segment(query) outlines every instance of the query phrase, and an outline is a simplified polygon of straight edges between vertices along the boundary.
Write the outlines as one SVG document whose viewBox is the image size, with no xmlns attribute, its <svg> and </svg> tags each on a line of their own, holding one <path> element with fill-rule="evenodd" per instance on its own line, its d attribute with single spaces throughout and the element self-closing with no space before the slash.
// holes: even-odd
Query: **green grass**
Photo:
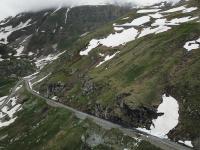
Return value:
<svg viewBox="0 0 200 150">
<path fill-rule="evenodd" d="M 98 150 L 105 149 L 122 149 L 127 146 L 132 149 L 136 149 L 135 144 L 136 141 L 132 138 L 124 136 L 121 132 L 115 129 L 110 130 L 106 130 L 95 124 L 91 121 L 87 119 L 85 120 L 80 120 L 75 117 L 72 113 L 64 109 L 60 108 L 54 108 L 47 105 L 43 100 L 36 97 L 30 94 L 26 91 L 22 89 L 20 94 L 20 98 L 24 100 L 23 109 L 19 112 L 17 114 L 18 117 L 14 123 L 9 126 L 0 129 L 0 142 L 1 148 L 8 150 L 18 149 L 29 150 L 33 149 L 54 150 L 59 150 L 63 149 L 68 150 L 84 150 L 85 148 Z M 92 147 L 85 141 L 89 138 L 95 134 L 103 138 L 104 142 L 93 147 Z M 138 148 L 145 146 L 142 142 Z M 148 143 L 144 143 L 151 147 L 155 147 Z M 120 140 L 123 139 L 123 141 Z"/>
<path fill-rule="evenodd" d="M 1 78 L 0 83 L 0 97 L 2 97 L 8 95 L 10 90 L 16 83 L 16 79 L 12 78 L 14 79 L 10 78 Z"/>
<path fill-rule="evenodd" d="M 200 51 L 195 50 L 188 53 L 183 47 L 186 41 L 192 40 L 199 37 L 200 31 L 199 23 L 195 23 L 191 22 L 177 26 L 167 32 L 154 35 L 149 35 L 128 43 L 124 46 L 120 46 L 115 48 L 111 48 L 99 47 L 93 50 L 88 56 L 82 57 L 79 56 L 79 51 L 84 49 L 92 38 L 101 38 L 113 32 L 112 23 L 92 32 L 86 36 L 79 39 L 69 47 L 67 54 L 57 61 L 47 67 L 45 71 L 53 70 L 53 74 L 49 79 L 47 83 L 42 83 L 43 90 L 49 83 L 61 81 L 64 83 L 70 83 L 73 85 L 63 93 L 64 98 L 70 97 L 70 103 L 67 98 L 65 101 L 75 107 L 81 108 L 84 110 L 89 108 L 94 108 L 96 104 L 100 104 L 104 108 L 118 109 L 116 106 L 116 97 L 123 93 L 130 93 L 130 96 L 124 98 L 123 101 L 131 107 L 136 108 L 141 106 L 150 107 L 160 105 L 162 94 L 167 93 L 176 98 L 180 106 L 180 124 L 177 128 L 177 132 L 182 130 L 184 131 L 177 134 L 177 137 L 187 135 L 187 138 L 192 139 L 198 138 L 198 136 L 192 128 L 199 128 L 199 108 L 199 77 L 200 63 L 199 59 Z M 120 54 L 110 61 L 95 69 L 95 67 L 101 59 L 98 55 L 99 52 L 104 52 L 107 54 L 119 50 Z M 87 95 L 82 94 L 82 88 L 85 78 L 90 78 L 90 81 L 93 82 L 96 87 L 96 91 Z M 123 115 L 123 111 L 118 114 L 113 114 L 120 117 Z M 169 18 L 176 17 L 181 15 L 174 14 L 173 16 L 169 16 Z M 120 17 L 117 23 L 123 23 Z M 132 12 L 126 16 L 133 16 Z M 71 70 L 75 70 L 73 74 Z M 196 115 L 194 110 L 197 110 Z"/>
</svg>

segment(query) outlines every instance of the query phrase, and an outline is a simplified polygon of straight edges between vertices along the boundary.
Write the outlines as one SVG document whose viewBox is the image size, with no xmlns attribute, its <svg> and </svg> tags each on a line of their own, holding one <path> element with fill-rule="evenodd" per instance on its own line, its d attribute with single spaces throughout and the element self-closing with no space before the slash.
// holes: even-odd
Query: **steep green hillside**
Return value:
<svg viewBox="0 0 200 150">
<path fill-rule="evenodd" d="M 151 34 L 138 39 L 121 46 L 110 48 L 101 45 L 95 48 L 86 56 L 80 56 L 79 52 L 84 50 L 91 39 L 97 39 L 104 38 L 110 33 L 114 33 L 113 28 L 111 23 L 77 40 L 75 44 L 67 48 L 67 52 L 58 60 L 46 67 L 41 72 L 41 76 L 51 72 L 52 73 L 47 79 L 35 86 L 38 91 L 49 97 L 57 96 L 62 103 L 72 106 L 76 108 L 103 118 L 111 120 L 127 126 L 136 127 L 143 127 L 150 128 L 153 119 L 157 118 L 161 114 L 157 114 L 156 109 L 162 100 L 161 98 L 164 93 L 171 95 L 179 102 L 179 125 L 168 134 L 170 138 L 176 141 L 180 139 L 188 139 L 192 140 L 195 146 L 198 146 L 198 142 L 200 130 L 199 124 L 200 124 L 199 112 L 200 74 L 200 63 L 199 59 L 200 53 L 199 49 L 188 52 L 183 46 L 188 41 L 199 38 L 200 32 L 199 22 L 193 21 L 187 22 L 180 25 L 173 26 L 171 30 L 157 34 Z M 199 15 L 199 7 L 196 11 L 188 13 L 175 12 L 166 16 L 167 20 L 178 18 L 183 18 L 189 15 L 194 17 Z M 104 59 L 98 54 L 103 52 L 104 56 L 113 54 L 118 51 L 121 52 L 110 61 L 105 63 L 99 67 L 95 67 Z M 122 24 L 126 22 L 122 18 L 129 16 L 128 21 L 141 16 L 144 14 L 136 14 L 134 11 L 115 21 Z M 190 3 L 184 2 L 190 6 L 199 6 L 199 1 L 190 1 Z M 152 19 L 146 26 L 155 21 Z M 138 30 L 143 30 L 140 26 Z"/>
<path fill-rule="evenodd" d="M 4 25 L 0 26 L 2 30 L 9 25 L 15 27 L 31 18 L 30 24 L 12 33 L 8 38 L 8 43 L 0 39 L 0 53 L 0 97 L 7 95 L 10 89 L 18 79 L 36 72 L 37 73 L 28 78 L 32 88 L 40 94 L 76 109 L 130 128 L 142 128 L 146 130 L 151 129 L 156 119 L 166 114 L 158 111 L 159 106 L 164 102 L 163 95 L 171 96 L 178 104 L 178 114 L 177 125 L 168 132 L 166 136 L 175 142 L 188 141 L 193 145 L 195 149 L 199 149 L 200 129 L 200 25 L 200 2 L 197 0 L 181 1 L 176 6 L 167 5 L 159 6 L 158 11 L 156 6 L 138 9 L 123 8 L 116 6 L 89 6 L 70 8 L 62 8 L 56 12 L 52 10 L 47 10 L 35 13 L 25 13 L 17 16 Z M 12 125 L 0 129 L 0 144 L 6 149 L 13 149 L 17 146 L 22 149 L 126 149 L 157 149 L 143 141 L 137 143 L 137 139 L 125 137 L 119 131 L 113 130 L 106 131 L 89 120 L 80 120 L 66 110 L 49 107 L 41 100 L 23 91 L 19 96 L 23 105 L 23 110 L 18 113 L 18 118 Z M 17 55 L 23 47 L 21 55 Z"/>
<path fill-rule="evenodd" d="M 119 131 L 115 129 L 107 130 L 95 124 L 89 120 L 81 120 L 77 119 L 74 115 L 64 109 L 57 108 L 53 108 L 47 105 L 43 100 L 36 97 L 32 95 L 21 89 L 20 99 L 23 103 L 22 110 L 17 114 L 18 118 L 13 124 L 7 127 L 0 129 L 0 141 L 1 149 L 9 150 L 18 149 L 28 150 L 33 149 L 33 150 L 38 149 L 59 150 L 63 149 L 68 150 L 107 150 L 113 149 L 117 150 L 126 149 L 139 150 L 144 148 L 147 150 L 160 150 L 149 143 L 148 143 L 137 138 L 132 138 L 125 136 Z"/>
</svg>

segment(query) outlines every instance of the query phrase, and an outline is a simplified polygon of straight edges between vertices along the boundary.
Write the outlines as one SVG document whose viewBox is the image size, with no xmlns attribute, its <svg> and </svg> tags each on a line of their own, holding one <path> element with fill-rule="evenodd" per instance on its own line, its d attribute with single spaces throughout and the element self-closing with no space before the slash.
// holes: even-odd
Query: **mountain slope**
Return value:
<svg viewBox="0 0 200 150">
<path fill-rule="evenodd" d="M 123 33 L 123 31 L 115 31 L 111 28 L 112 24 L 80 39 L 76 43 L 60 60 L 52 65 L 47 67 L 44 71 L 52 72 L 51 76 L 44 82 L 37 85 L 39 92 L 50 97 L 57 96 L 60 102 L 77 108 L 95 115 L 104 118 L 126 125 L 133 127 L 146 127 L 148 130 L 151 126 L 152 120 L 157 118 L 161 114 L 157 114 L 156 109 L 161 102 L 163 94 L 171 95 L 178 101 L 179 107 L 179 125 L 167 135 L 176 141 L 181 140 L 186 141 L 191 140 L 198 145 L 199 131 L 199 102 L 199 66 L 199 50 L 188 51 L 184 47 L 185 43 L 199 38 L 200 29 L 198 21 L 199 9 L 194 7 L 200 4 L 196 1 L 191 1 L 187 6 L 180 4 L 176 9 L 164 8 L 162 13 L 158 13 L 154 16 L 142 26 L 133 25 L 137 30 L 142 31 L 137 40 L 130 42 L 123 46 L 119 46 L 111 48 L 105 46 L 113 43 L 106 37 L 113 36 L 108 34 L 118 35 L 114 32 Z M 115 27 L 131 28 L 123 23 L 125 23 L 141 16 L 147 16 L 146 13 L 136 13 L 133 11 L 128 14 L 128 19 L 115 21 L 116 24 L 122 24 Z M 89 42 L 92 48 L 91 39 L 102 39 L 101 44 L 91 51 L 84 56 L 79 55 L 80 50 L 83 53 Z M 99 63 L 112 56 L 116 56 L 112 60 L 104 63 Z M 155 30 L 148 27 L 153 24 L 159 28 Z M 160 15 L 166 15 L 166 17 L 155 18 Z M 60 62 L 65 62 L 63 66 L 59 66 Z M 113 42 L 114 46 L 118 39 L 116 38 Z M 165 19 L 172 20 L 164 23 Z M 154 35 L 155 31 L 159 33 Z M 104 42 L 103 39 L 109 40 Z M 122 18 L 127 18 L 127 15 Z"/>
<path fill-rule="evenodd" d="M 8 38 L 9 43 L 5 43 L 5 40 L 1 42 L 4 43 L 1 54 L 3 59 L 10 59 L 16 61 L 22 61 L 25 65 L 19 65 L 21 72 L 17 72 L 18 69 L 3 68 L 4 75 L 12 75 L 9 69 L 16 72 L 16 76 L 12 76 L 16 81 L 17 76 L 23 76 L 36 72 L 36 73 L 28 77 L 34 90 L 45 96 L 77 109 L 105 119 L 110 120 L 119 124 L 144 131 L 163 138 L 169 138 L 174 141 L 185 144 L 196 149 L 200 147 L 199 142 L 200 134 L 200 109 L 199 96 L 200 90 L 199 55 L 200 42 L 199 9 L 200 3 L 196 0 L 185 1 L 173 6 L 163 4 L 141 9 L 132 9 L 110 6 L 67 8 L 63 8 L 56 12 L 47 10 L 43 12 L 23 14 L 15 18 L 2 27 L 2 29 L 20 19 L 13 30 L 20 29 L 13 33 Z M 8 55 L 16 47 L 24 47 L 23 53 L 27 55 L 20 56 Z M 17 25 L 23 20 L 28 20 L 32 18 L 30 27 L 27 23 Z M 25 26 L 26 32 L 20 30 L 21 26 Z M 5 67 L 10 66 L 7 63 Z M 8 62 L 3 60 L 4 63 Z"/>
</svg>

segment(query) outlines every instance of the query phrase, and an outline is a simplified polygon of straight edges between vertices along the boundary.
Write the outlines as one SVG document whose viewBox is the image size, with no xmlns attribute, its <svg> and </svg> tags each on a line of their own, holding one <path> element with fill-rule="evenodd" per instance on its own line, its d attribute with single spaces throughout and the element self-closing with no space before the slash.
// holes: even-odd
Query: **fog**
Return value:
<svg viewBox="0 0 200 150">
<path fill-rule="evenodd" d="M 144 6 L 151 5 L 157 3 L 165 1 L 173 3 L 180 1 L 181 0 L 1 0 L 0 5 L 0 20 L 1 20 L 6 17 L 10 16 L 14 16 L 19 13 L 22 12 L 32 11 L 36 11 L 49 8 L 55 8 L 61 6 L 71 6 L 90 5 L 94 5 L 113 4 L 124 5 L 128 3 L 133 4 L 131 5 Z"/>
</svg>

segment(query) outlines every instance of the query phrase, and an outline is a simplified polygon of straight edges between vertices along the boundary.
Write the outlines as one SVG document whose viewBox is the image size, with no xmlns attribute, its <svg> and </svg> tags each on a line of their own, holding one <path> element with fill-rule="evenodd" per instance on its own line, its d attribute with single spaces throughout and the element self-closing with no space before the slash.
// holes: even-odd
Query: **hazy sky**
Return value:
<svg viewBox="0 0 200 150">
<path fill-rule="evenodd" d="M 26 11 L 35 11 L 47 8 L 55 8 L 61 5 L 66 6 L 73 5 L 71 6 L 84 5 L 95 5 L 109 3 L 113 4 L 114 3 L 122 4 L 127 3 L 132 3 L 138 5 L 150 5 L 164 1 L 173 2 L 177 2 L 181 0 L 0 0 L 0 20 L 8 16 L 13 16 L 17 14 L 18 13 Z"/>
</svg>

